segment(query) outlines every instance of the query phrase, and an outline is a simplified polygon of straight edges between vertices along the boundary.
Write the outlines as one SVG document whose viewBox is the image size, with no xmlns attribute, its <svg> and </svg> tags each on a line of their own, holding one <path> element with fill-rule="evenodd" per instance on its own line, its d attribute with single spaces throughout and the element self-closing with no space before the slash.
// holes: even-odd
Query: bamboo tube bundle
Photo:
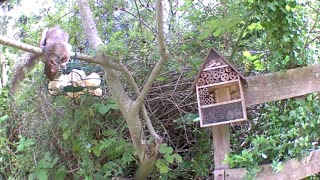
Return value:
<svg viewBox="0 0 320 180">
<path fill-rule="evenodd" d="M 238 77 L 237 73 L 235 71 L 231 71 L 229 74 L 229 79 L 232 80 L 236 80 Z"/>
<path fill-rule="evenodd" d="M 201 106 L 205 105 L 205 99 L 200 99 L 200 104 Z"/>
<path fill-rule="evenodd" d="M 203 95 L 199 95 L 199 97 L 200 101 L 206 99 L 206 96 L 202 94 Z"/>
<path fill-rule="evenodd" d="M 209 98 L 208 99 L 208 105 L 213 104 L 214 104 L 214 100 Z"/>
<path fill-rule="evenodd" d="M 200 96 L 203 95 L 205 95 L 205 91 L 202 89 L 204 88 L 200 89 L 199 88 L 198 92 Z"/>
<path fill-rule="evenodd" d="M 206 84 L 209 85 L 210 84 L 214 84 L 214 80 L 215 80 L 213 76 L 207 76 L 206 80 Z"/>
<path fill-rule="evenodd" d="M 206 88 L 202 88 L 202 89 L 204 92 L 208 92 L 208 88 L 204 87 Z"/>
<path fill-rule="evenodd" d="M 225 72 L 229 73 L 229 72 L 233 71 L 232 70 L 230 66 L 228 66 L 224 68 L 225 70 Z"/>
<path fill-rule="evenodd" d="M 206 90 L 204 93 L 205 98 L 206 97 L 210 96 L 209 95 L 209 94 Z"/>
<path fill-rule="evenodd" d="M 200 101 L 206 99 L 208 97 L 206 95 L 202 94 L 203 95 L 199 95 L 199 97 Z"/>
<path fill-rule="evenodd" d="M 198 86 L 204 86 L 206 83 L 205 79 L 203 78 L 199 78 L 197 82 Z"/>
<path fill-rule="evenodd" d="M 220 72 L 218 70 L 214 70 L 212 76 L 213 74 L 213 78 L 217 80 L 218 79 L 220 78 Z"/>
<path fill-rule="evenodd" d="M 225 69 L 226 68 L 219 68 L 220 75 L 221 74 L 222 74 L 226 72 Z"/>
<path fill-rule="evenodd" d="M 209 103 L 209 102 L 208 98 L 204 98 L 200 100 L 200 105 L 208 105 Z"/>
<path fill-rule="evenodd" d="M 203 88 L 199 89 L 199 95 L 208 95 L 208 89 L 206 88 Z"/>
<path fill-rule="evenodd" d="M 210 100 L 214 103 L 215 103 L 214 94 L 210 94 L 209 97 Z"/>
<path fill-rule="evenodd" d="M 212 104 L 211 103 L 210 99 L 208 98 L 206 98 L 205 104 L 208 105 Z"/>
<path fill-rule="evenodd" d="M 229 74 L 225 73 L 224 73 L 222 74 L 221 75 L 221 81 L 224 82 L 229 80 Z"/>
<path fill-rule="evenodd" d="M 206 71 L 202 71 L 200 75 L 201 78 L 206 78 L 208 74 L 207 73 Z"/>
</svg>

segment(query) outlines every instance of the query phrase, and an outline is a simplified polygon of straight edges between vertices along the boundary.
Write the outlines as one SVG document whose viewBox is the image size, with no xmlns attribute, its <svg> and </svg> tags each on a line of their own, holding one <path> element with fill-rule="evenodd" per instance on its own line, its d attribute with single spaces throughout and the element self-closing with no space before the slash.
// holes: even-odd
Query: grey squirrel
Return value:
<svg viewBox="0 0 320 180">
<path fill-rule="evenodd" d="M 60 67 L 65 68 L 70 58 L 71 50 L 71 45 L 68 43 L 69 35 L 59 27 L 55 27 L 51 28 L 46 28 L 42 33 L 40 43 L 40 47 L 44 53 L 43 55 L 44 57 L 42 61 L 45 63 L 44 73 L 48 79 L 53 80 L 58 73 Z M 25 74 L 33 69 L 40 60 L 43 54 L 30 54 L 27 59 L 27 61 L 23 64 L 19 65 L 15 72 L 13 76 L 11 91 L 13 95 L 21 81 L 25 78 Z"/>
</svg>

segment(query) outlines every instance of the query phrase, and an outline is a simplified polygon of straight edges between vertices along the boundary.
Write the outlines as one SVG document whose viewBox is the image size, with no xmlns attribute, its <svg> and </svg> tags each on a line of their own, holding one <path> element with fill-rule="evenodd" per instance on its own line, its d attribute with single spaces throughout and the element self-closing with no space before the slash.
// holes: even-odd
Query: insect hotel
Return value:
<svg viewBox="0 0 320 180">
<path fill-rule="evenodd" d="M 244 99 L 243 86 L 246 83 L 244 77 L 223 57 L 215 50 L 211 49 L 208 54 L 205 61 L 202 65 L 194 82 L 194 87 L 196 91 L 197 97 L 200 120 L 200 126 L 205 127 L 232 123 L 247 120 L 246 107 Z"/>
</svg>

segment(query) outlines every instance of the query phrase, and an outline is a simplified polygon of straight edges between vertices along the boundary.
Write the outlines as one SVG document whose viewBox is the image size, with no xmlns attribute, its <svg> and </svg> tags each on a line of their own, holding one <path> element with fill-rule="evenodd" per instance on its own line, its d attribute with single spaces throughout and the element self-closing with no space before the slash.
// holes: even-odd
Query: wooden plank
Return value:
<svg viewBox="0 0 320 180">
<path fill-rule="evenodd" d="M 320 65 L 313 65 L 299 68 L 291 69 L 283 72 L 279 72 L 263 75 L 251 76 L 246 78 L 247 84 L 248 82 L 247 88 L 244 89 L 245 93 L 245 101 L 247 106 L 257 104 L 290 98 L 303 95 L 314 92 L 320 91 Z"/>
<path fill-rule="evenodd" d="M 227 125 L 221 125 L 212 127 L 213 138 L 214 156 L 214 160 L 215 168 L 216 170 L 229 168 L 229 165 L 223 163 L 224 160 L 226 155 L 229 154 L 230 150 L 230 131 L 228 123 Z M 231 100 L 230 92 L 230 88 L 229 87 L 225 87 L 225 88 L 216 89 L 215 92 L 215 99 L 217 103 Z"/>
<path fill-rule="evenodd" d="M 240 80 L 237 82 L 240 84 L 238 84 L 240 92 L 240 98 L 242 102 L 242 103 L 243 119 L 246 120 L 247 120 L 246 104 L 245 99 L 243 86 Z M 240 79 L 240 77 L 238 74 L 238 79 Z"/>
<path fill-rule="evenodd" d="M 244 118 L 240 118 L 242 119 L 229 120 L 229 121 L 218 122 L 210 124 L 204 124 L 206 125 L 201 124 L 202 129 L 204 127 L 211 127 L 218 126 L 226 124 L 236 123 L 240 122 L 245 121 Z"/>
<path fill-rule="evenodd" d="M 258 173 L 258 174 L 256 178 L 258 180 L 264 180 L 285 179 L 296 180 L 304 178 L 320 172 L 320 150 L 316 150 L 312 152 L 311 151 L 310 155 L 303 157 L 301 161 L 295 160 L 297 159 L 292 159 L 284 163 L 284 167 L 283 170 L 277 173 L 273 173 L 272 171 L 271 164 L 263 165 L 261 165 L 262 169 L 262 171 Z M 239 168 L 235 169 L 226 169 L 225 172 L 225 179 L 228 180 L 239 180 L 244 179 L 246 174 L 247 170 L 243 168 Z"/>
<path fill-rule="evenodd" d="M 219 106 L 232 103 L 236 102 L 240 102 L 242 100 L 240 99 L 235 99 L 237 100 L 232 100 L 218 103 L 206 105 L 199 106 L 202 108 L 207 108 L 217 106 Z"/>
<path fill-rule="evenodd" d="M 200 103 L 199 90 L 198 85 L 196 85 L 196 89 L 197 99 L 198 108 L 199 112 L 199 116 L 201 120 L 200 121 L 200 126 L 202 126 L 202 120 L 203 116 L 202 118 L 202 112 L 200 106 L 201 106 Z"/>
<path fill-rule="evenodd" d="M 224 180 L 225 174 L 225 170 L 223 169 L 219 169 L 221 170 L 215 170 L 214 173 L 214 180 Z"/>
<path fill-rule="evenodd" d="M 200 86 L 196 86 L 200 88 L 212 87 L 216 89 L 216 88 L 220 88 L 226 86 L 230 86 L 230 84 L 237 83 L 238 83 L 238 79 L 234 80 L 232 80 L 218 83 L 206 85 Z"/>
</svg>

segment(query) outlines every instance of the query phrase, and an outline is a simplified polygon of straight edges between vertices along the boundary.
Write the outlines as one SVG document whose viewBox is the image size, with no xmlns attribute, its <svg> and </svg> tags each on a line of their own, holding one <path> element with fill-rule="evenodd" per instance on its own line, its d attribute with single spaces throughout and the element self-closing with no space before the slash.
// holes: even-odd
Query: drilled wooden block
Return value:
<svg viewBox="0 0 320 180">
<path fill-rule="evenodd" d="M 220 78 L 220 72 L 218 70 L 214 70 L 213 73 L 213 75 L 212 75 L 215 80 L 216 78 L 216 80 Z"/>
<path fill-rule="evenodd" d="M 230 73 L 229 71 L 229 79 L 232 80 L 236 80 L 238 77 L 237 73 L 235 71 L 231 71 Z"/>
<path fill-rule="evenodd" d="M 229 73 L 229 72 L 233 71 L 232 70 L 230 66 L 228 66 L 224 68 L 225 70 L 225 72 Z"/>
<path fill-rule="evenodd" d="M 199 78 L 197 82 L 198 86 L 204 86 L 206 83 L 205 79 L 203 78 Z"/>
<path fill-rule="evenodd" d="M 206 79 L 206 84 L 210 85 L 208 84 L 214 84 L 214 80 L 215 80 L 213 76 L 208 76 Z"/>
<path fill-rule="evenodd" d="M 229 74 L 225 73 L 224 73 L 222 74 L 221 75 L 221 81 L 224 82 L 229 80 Z"/>
<path fill-rule="evenodd" d="M 222 74 L 223 73 L 225 73 L 225 68 L 219 68 L 219 72 Z"/>
<path fill-rule="evenodd" d="M 208 70 L 210 71 L 207 71 L 208 76 L 212 76 L 214 72 L 213 70 Z"/>
<path fill-rule="evenodd" d="M 200 75 L 202 79 L 203 78 L 206 78 L 208 74 L 207 73 L 206 71 L 202 71 Z"/>
</svg>

